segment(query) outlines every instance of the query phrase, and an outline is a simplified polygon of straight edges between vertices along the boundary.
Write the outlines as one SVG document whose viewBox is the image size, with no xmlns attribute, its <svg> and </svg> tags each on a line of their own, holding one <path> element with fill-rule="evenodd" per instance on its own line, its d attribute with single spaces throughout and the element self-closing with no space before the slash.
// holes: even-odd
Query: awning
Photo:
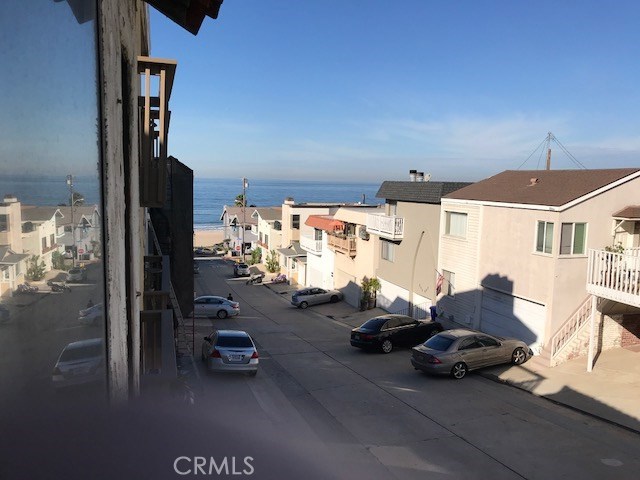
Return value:
<svg viewBox="0 0 640 480">
<path fill-rule="evenodd" d="M 345 225 L 344 222 L 337 220 L 330 216 L 310 215 L 305 222 L 305 225 L 322 230 L 329 231 L 344 230 Z"/>
<path fill-rule="evenodd" d="M 640 206 L 628 206 L 612 215 L 614 219 L 625 220 L 640 220 Z"/>
<path fill-rule="evenodd" d="M 301 248 L 299 242 L 295 241 L 287 248 L 281 248 L 277 251 L 286 257 L 306 257 L 306 251 Z"/>
</svg>

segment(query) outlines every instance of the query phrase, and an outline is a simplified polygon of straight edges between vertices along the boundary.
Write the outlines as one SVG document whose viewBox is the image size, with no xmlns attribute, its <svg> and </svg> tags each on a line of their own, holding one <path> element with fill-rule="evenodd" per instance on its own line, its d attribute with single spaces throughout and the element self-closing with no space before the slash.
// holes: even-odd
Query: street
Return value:
<svg viewBox="0 0 640 480">
<path fill-rule="evenodd" d="M 241 315 L 230 320 L 196 318 L 195 361 L 200 360 L 201 339 L 215 328 L 242 329 L 252 335 L 260 353 L 260 367 L 257 377 L 228 374 L 207 374 L 203 363 L 199 362 L 203 388 L 195 401 L 208 406 L 215 406 L 216 417 L 241 419 L 240 430 L 275 431 L 312 448 L 315 459 L 330 459 L 332 472 L 343 478 L 439 478 L 550 479 L 554 478 L 613 479 L 636 478 L 640 465 L 640 439 L 637 435 L 508 386 L 471 374 L 461 381 L 431 376 L 417 372 L 409 364 L 409 350 L 395 350 L 387 355 L 365 352 L 349 346 L 350 326 L 309 309 L 302 310 L 292 307 L 285 295 L 279 295 L 263 285 L 245 285 L 245 279 L 233 279 L 231 263 L 217 259 L 201 262 L 200 273 L 196 278 L 196 293 L 226 296 L 230 291 L 241 306 Z"/>
</svg>

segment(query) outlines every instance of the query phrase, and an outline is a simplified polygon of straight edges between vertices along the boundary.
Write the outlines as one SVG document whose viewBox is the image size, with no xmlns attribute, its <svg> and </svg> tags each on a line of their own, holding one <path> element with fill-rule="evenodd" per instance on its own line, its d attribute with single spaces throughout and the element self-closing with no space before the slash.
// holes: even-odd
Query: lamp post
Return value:
<svg viewBox="0 0 640 480">
<path fill-rule="evenodd" d="M 242 179 L 243 184 L 242 203 L 242 244 L 241 246 L 242 260 L 244 263 L 245 257 L 245 234 L 246 212 L 246 190 L 248 187 L 248 181 L 244 176 Z"/>
<path fill-rule="evenodd" d="M 71 213 L 71 225 L 72 247 L 72 266 L 75 267 L 76 248 L 75 247 L 75 235 L 74 214 L 73 181 L 73 177 L 70 173 L 66 178 L 66 182 L 69 187 L 70 194 L 70 198 L 69 202 Z"/>
</svg>

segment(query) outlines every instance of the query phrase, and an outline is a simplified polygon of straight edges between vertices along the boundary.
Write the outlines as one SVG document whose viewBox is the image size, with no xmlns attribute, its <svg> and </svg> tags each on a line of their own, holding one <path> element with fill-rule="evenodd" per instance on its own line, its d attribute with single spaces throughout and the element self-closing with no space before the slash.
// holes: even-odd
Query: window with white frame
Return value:
<svg viewBox="0 0 640 480">
<path fill-rule="evenodd" d="M 561 255 L 580 255 L 585 254 L 586 236 L 586 223 L 562 223 L 561 229 L 560 252 Z"/>
<path fill-rule="evenodd" d="M 391 262 L 393 262 L 395 257 L 395 243 L 382 239 L 381 240 L 381 258 Z"/>
<path fill-rule="evenodd" d="M 445 231 L 446 235 L 457 237 L 466 238 L 467 226 L 467 213 L 454 212 L 446 211 L 446 222 Z"/>
<path fill-rule="evenodd" d="M 537 224 L 536 249 L 537 252 L 551 254 L 552 252 L 553 236 L 554 226 L 553 222 L 538 221 Z"/>
<path fill-rule="evenodd" d="M 444 293 L 448 296 L 454 296 L 455 290 L 454 286 L 455 284 L 455 273 L 443 269 L 444 285 L 443 289 Z"/>
</svg>

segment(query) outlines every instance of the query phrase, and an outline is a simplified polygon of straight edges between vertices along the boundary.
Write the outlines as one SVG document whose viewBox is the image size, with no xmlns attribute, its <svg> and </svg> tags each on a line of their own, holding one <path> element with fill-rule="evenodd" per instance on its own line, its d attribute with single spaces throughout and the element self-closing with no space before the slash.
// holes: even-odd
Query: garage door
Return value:
<svg viewBox="0 0 640 480">
<path fill-rule="evenodd" d="M 480 325 L 480 329 L 485 332 L 496 335 L 515 338 L 525 341 L 537 354 L 540 350 L 540 346 L 544 341 L 544 333 L 546 318 L 546 309 L 544 305 L 486 288 L 484 288 L 482 294 L 482 307 Z"/>
</svg>

